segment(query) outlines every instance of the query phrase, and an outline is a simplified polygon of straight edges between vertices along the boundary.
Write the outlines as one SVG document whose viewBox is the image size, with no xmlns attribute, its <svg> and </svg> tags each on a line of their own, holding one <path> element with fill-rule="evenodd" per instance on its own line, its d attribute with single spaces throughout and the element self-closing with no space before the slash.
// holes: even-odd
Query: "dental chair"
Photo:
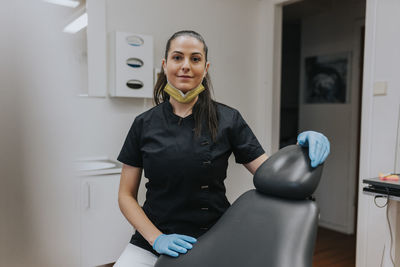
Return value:
<svg viewBox="0 0 400 267">
<path fill-rule="evenodd" d="M 314 248 L 316 238 L 318 217 L 319 212 L 316 203 L 309 199 L 319 183 L 322 171 L 322 164 L 316 168 L 311 168 L 307 148 L 303 148 L 297 145 L 291 145 L 280 150 L 272 156 L 257 169 L 253 179 L 256 189 L 250 190 L 241 195 L 231 206 L 211 229 L 197 240 L 192 249 L 176 258 L 161 255 L 154 267 L 311 267 Z"/>
</svg>

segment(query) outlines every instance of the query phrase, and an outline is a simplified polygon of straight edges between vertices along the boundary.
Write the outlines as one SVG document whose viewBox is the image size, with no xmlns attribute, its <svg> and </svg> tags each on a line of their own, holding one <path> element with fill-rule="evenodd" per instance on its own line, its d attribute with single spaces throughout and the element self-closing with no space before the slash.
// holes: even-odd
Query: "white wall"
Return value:
<svg viewBox="0 0 400 267">
<path fill-rule="evenodd" d="M 301 89 L 299 104 L 299 131 L 312 130 L 323 132 L 329 139 L 331 144 L 331 152 L 327 160 L 321 181 L 315 195 L 321 211 L 320 225 L 345 233 L 354 233 L 355 211 L 356 171 L 358 155 L 358 127 L 360 118 L 358 113 L 359 103 L 359 74 L 360 70 L 359 63 L 360 43 L 356 41 L 360 40 L 361 24 L 365 16 L 365 4 L 360 1 L 333 1 L 316 14 L 302 18 L 301 35 Z M 349 53 L 351 62 L 349 66 L 347 83 L 348 99 L 346 103 L 340 104 L 305 104 L 304 100 L 305 74 L 305 58 L 315 56 L 322 56 L 336 54 L 345 52 Z M 312 5 L 307 8 L 312 10 Z"/>
<path fill-rule="evenodd" d="M 366 35 L 364 74 L 363 86 L 361 148 L 359 187 L 359 197 L 357 239 L 357 267 L 370 267 L 381 266 L 382 251 L 386 246 L 386 252 L 384 256 L 383 266 L 392 266 L 389 262 L 389 256 L 387 252 L 390 245 L 388 228 L 385 216 L 386 209 L 377 208 L 373 202 L 373 198 L 362 194 L 362 179 L 375 176 L 380 172 L 393 172 L 396 164 L 395 159 L 396 139 L 399 117 L 400 89 L 400 81 L 398 69 L 398 63 L 400 59 L 400 2 L 396 0 L 367 0 Z M 373 88 L 375 81 L 388 81 L 387 96 L 373 96 Z M 393 202 L 390 213 L 397 237 L 397 254 L 399 251 L 399 221 L 395 221 L 396 206 Z M 398 254 L 396 267 L 400 265 Z"/>
<path fill-rule="evenodd" d="M 20 211 L 14 208 L 13 202 L 18 201 L 17 195 L 21 177 L 18 167 L 19 152 L 20 148 L 19 139 L 19 127 L 17 124 L 17 113 L 16 103 L 17 93 L 13 78 L 15 65 L 13 59 L 15 52 L 13 48 L 15 36 L 10 26 L 15 22 L 14 13 L 15 15 L 15 6 L 11 4 L 7 4 L 0 11 L 0 32 L 6 37 L 0 43 L 0 78 L 0 145 L 0 213 L 0 265 L 5 267 L 8 258 L 14 256 L 15 244 L 8 241 L 8 237 L 17 234 L 16 227 L 10 228 L 14 225 L 19 225 L 18 221 L 12 219 L 20 215 Z"/>
<path fill-rule="evenodd" d="M 73 105 L 72 98 L 74 89 L 80 86 L 79 62 L 74 47 L 76 40 L 70 35 L 62 33 L 63 27 L 73 12 L 66 8 L 59 7 L 39 1 L 20 1 L 8 2 L 1 10 L 1 18 L 12 23 L 1 23 L 4 28 L 0 51 L 1 59 L 1 132 L 0 136 L 1 148 L 1 161 L 2 201 L 1 216 L 2 220 L 1 237 L 1 266 L 78 266 L 75 234 L 78 230 L 74 214 L 75 208 L 73 187 L 71 183 L 73 178 L 69 162 L 74 144 L 70 133 L 76 130 L 71 127 Z"/>
</svg>

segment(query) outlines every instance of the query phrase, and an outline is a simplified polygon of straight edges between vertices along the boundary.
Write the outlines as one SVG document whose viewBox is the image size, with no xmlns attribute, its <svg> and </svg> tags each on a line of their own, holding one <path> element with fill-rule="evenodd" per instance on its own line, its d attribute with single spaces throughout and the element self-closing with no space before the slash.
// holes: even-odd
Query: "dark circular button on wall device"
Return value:
<svg viewBox="0 0 400 267">
<path fill-rule="evenodd" d="M 128 87 L 132 89 L 140 89 L 144 86 L 143 82 L 142 82 L 138 80 L 130 80 L 126 83 L 127 87 Z"/>
<path fill-rule="evenodd" d="M 141 59 L 137 58 L 130 58 L 126 60 L 126 64 L 131 67 L 134 68 L 139 68 L 143 66 L 144 64 L 144 63 Z"/>
<path fill-rule="evenodd" d="M 132 35 L 133 36 L 128 36 L 126 39 L 127 43 L 132 46 L 140 46 L 144 44 L 144 40 L 140 36 Z"/>
</svg>

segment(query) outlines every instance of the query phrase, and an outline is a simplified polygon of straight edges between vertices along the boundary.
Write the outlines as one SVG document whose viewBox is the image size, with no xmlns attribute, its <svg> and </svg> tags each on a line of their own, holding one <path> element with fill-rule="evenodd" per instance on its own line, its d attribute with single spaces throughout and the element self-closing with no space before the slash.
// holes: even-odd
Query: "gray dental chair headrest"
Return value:
<svg viewBox="0 0 400 267">
<path fill-rule="evenodd" d="M 297 145 L 290 145 L 280 150 L 265 161 L 257 170 L 253 179 L 253 183 L 258 191 L 271 196 L 281 197 L 291 199 L 305 199 L 311 195 L 318 185 L 321 176 L 322 168 L 322 164 L 312 169 L 308 153 L 308 148 L 303 148 Z"/>
</svg>

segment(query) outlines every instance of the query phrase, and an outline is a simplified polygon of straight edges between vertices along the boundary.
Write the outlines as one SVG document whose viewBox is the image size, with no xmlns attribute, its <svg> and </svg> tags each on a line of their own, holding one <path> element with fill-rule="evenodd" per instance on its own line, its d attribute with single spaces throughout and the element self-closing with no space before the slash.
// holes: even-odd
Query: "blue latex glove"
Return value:
<svg viewBox="0 0 400 267">
<path fill-rule="evenodd" d="M 329 154 L 330 152 L 330 145 L 329 141 L 323 134 L 313 131 L 306 131 L 299 134 L 297 138 L 298 144 L 303 147 L 309 147 L 309 157 L 311 161 L 311 166 L 314 168 L 323 163 Z"/>
<path fill-rule="evenodd" d="M 164 234 L 160 234 L 156 239 L 153 244 L 153 249 L 157 251 L 160 254 L 165 254 L 174 257 L 178 257 L 179 253 L 184 254 L 188 251 L 187 250 L 192 248 L 192 244 L 190 243 L 194 243 L 198 241 L 194 238 L 189 236 L 176 234 L 170 234 L 168 235 Z"/>
</svg>

